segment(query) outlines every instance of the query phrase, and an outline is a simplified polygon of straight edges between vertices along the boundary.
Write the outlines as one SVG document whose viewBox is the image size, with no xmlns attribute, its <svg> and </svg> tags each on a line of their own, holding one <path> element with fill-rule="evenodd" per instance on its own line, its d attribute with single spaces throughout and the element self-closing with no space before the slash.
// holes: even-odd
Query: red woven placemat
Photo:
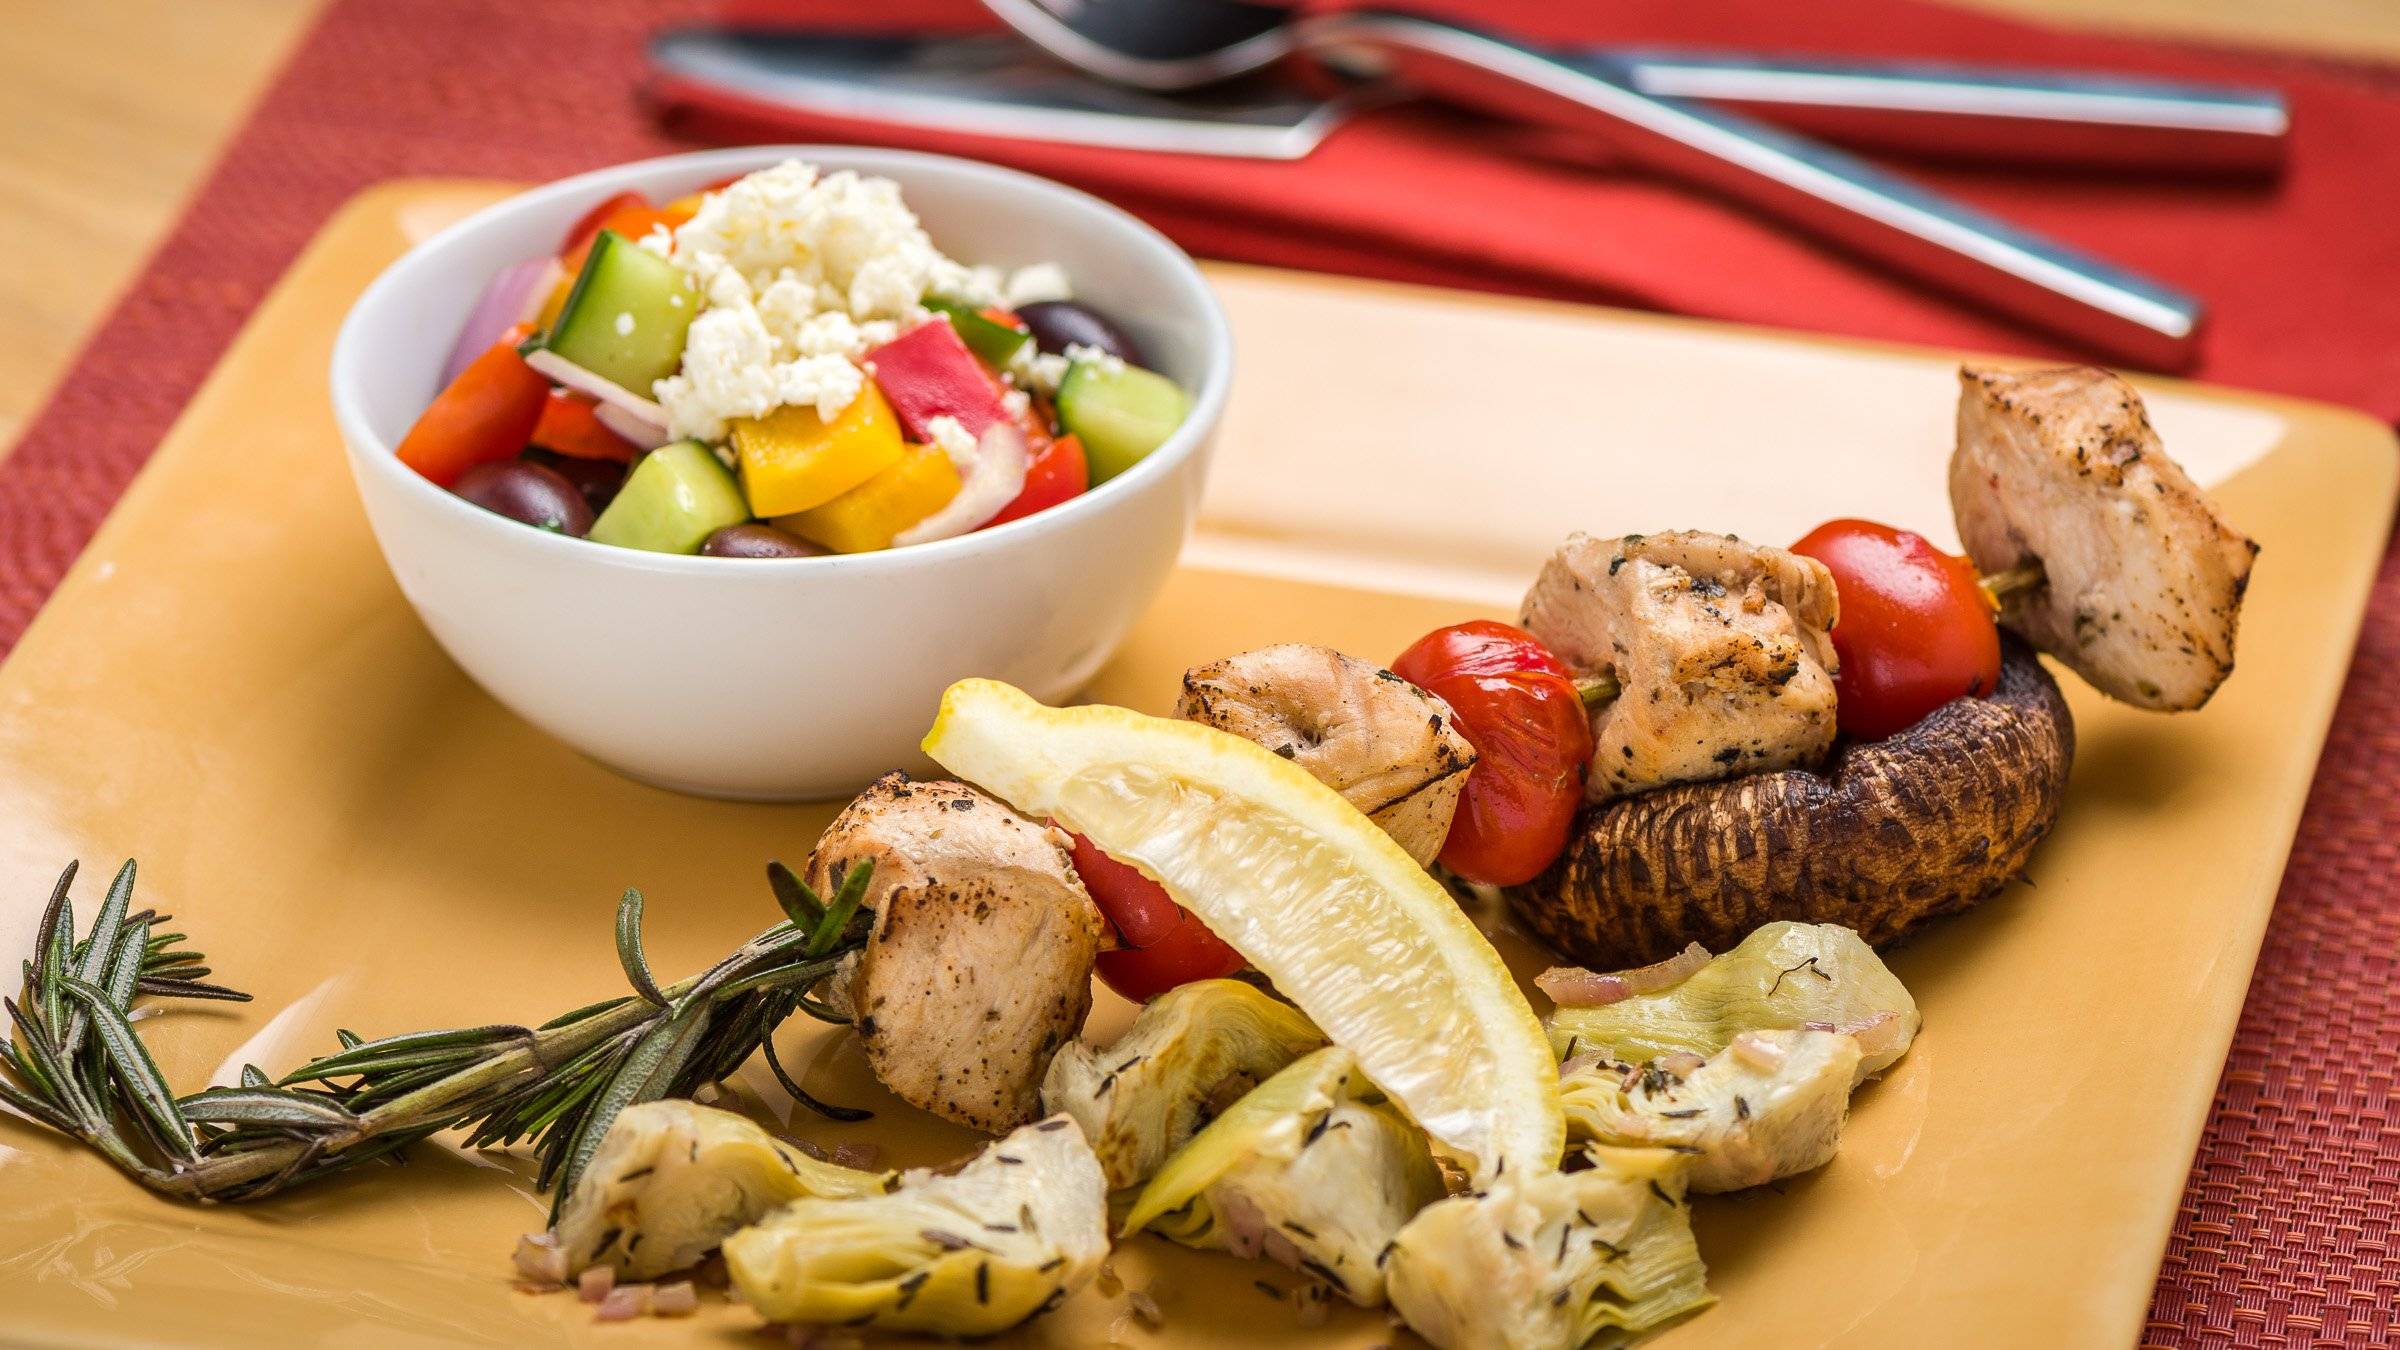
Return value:
<svg viewBox="0 0 2400 1350">
<path fill-rule="evenodd" d="M 572 5 L 439 0 L 339 0 L 300 48 L 183 218 L 0 470 L 0 655 L 18 636 L 263 292 L 336 206 L 365 185 L 402 174 L 538 179 L 681 147 L 644 118 L 627 90 L 649 30 L 714 9 L 709 0 L 584 0 Z M 2147 1340 L 2158 1345 L 2391 1344 L 2400 1340 L 2400 1252 L 2393 1251 L 2400 1176 L 2400 780 L 2400 553 L 2387 555 L 2220 1091 L 2162 1269 Z M 955 21 L 959 7 L 944 0 L 883 0 L 874 12 L 888 26 Z M 2017 30 L 1962 16 L 1956 23 L 2003 35 Z M 1924 13 L 1894 4 L 1922 27 Z"/>
</svg>

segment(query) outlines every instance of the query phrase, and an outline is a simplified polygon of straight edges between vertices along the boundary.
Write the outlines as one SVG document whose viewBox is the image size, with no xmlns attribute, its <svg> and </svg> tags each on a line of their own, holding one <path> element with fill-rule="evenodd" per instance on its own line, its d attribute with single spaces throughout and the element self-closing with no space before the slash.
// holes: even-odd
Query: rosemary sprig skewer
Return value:
<svg viewBox="0 0 2400 1350">
<path fill-rule="evenodd" d="M 396 1159 L 407 1146 L 445 1129 L 464 1128 L 469 1147 L 531 1141 L 541 1163 L 540 1184 L 566 1193 L 625 1105 L 693 1092 L 734 1072 L 795 1010 L 836 1021 L 848 1020 L 808 995 L 856 945 L 853 929 L 870 870 L 852 869 L 828 904 L 778 864 L 769 879 L 787 917 L 702 974 L 662 987 L 650 971 L 641 943 L 642 896 L 626 891 L 617 918 L 618 954 L 634 993 L 576 1009 L 537 1028 L 497 1025 L 411 1033 L 369 1041 L 341 1032 L 342 1048 L 276 1080 L 246 1065 L 239 1086 L 173 1097 L 128 1018 L 137 997 L 245 998 L 201 979 L 211 973 L 197 953 L 174 949 L 181 934 L 151 935 L 159 916 L 130 913 L 133 863 L 120 872 L 86 939 L 74 941 L 69 866 L 43 915 L 34 959 L 26 963 L 23 1002 L 4 1002 L 16 1039 L 0 1041 L 0 1101 L 89 1145 L 142 1185 L 180 1198 L 234 1202 L 270 1195 L 373 1159 Z"/>
</svg>

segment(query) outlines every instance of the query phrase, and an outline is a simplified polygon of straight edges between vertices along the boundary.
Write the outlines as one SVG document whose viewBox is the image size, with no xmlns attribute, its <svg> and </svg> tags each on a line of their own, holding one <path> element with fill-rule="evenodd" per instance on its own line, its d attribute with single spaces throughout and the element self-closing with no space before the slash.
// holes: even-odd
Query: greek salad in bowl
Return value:
<svg viewBox="0 0 2400 1350">
<path fill-rule="evenodd" d="M 401 462 L 464 499 L 528 525 L 623 548 L 748 559 L 865 552 L 943 539 L 1019 519 L 1079 495 L 1123 472 L 1166 441 L 1190 411 L 1186 390 L 1144 366 L 1140 346 L 1114 319 L 1075 299 L 1069 269 L 1053 261 L 1007 270 L 957 262 L 938 250 L 892 180 L 788 160 L 663 204 L 626 191 L 597 204 L 566 233 L 557 255 L 507 266 L 486 287 L 446 361 L 443 387 L 396 448 Z"/>
</svg>

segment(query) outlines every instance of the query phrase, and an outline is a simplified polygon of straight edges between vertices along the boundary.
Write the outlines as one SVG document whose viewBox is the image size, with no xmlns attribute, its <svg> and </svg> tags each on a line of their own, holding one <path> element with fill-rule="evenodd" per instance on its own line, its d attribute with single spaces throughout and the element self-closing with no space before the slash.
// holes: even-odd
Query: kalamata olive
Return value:
<svg viewBox="0 0 2400 1350">
<path fill-rule="evenodd" d="M 1137 366 L 1144 364 L 1139 348 L 1122 329 L 1093 309 L 1073 301 L 1043 301 L 1022 306 L 1015 311 L 1025 323 L 1041 352 L 1063 353 L 1070 344 L 1096 348 Z"/>
<path fill-rule="evenodd" d="M 627 476 L 628 466 L 611 460 L 564 455 L 535 447 L 526 451 L 524 458 L 559 473 L 579 490 L 595 516 L 604 511 L 614 499 Z"/>
<path fill-rule="evenodd" d="M 820 556 L 826 551 L 776 527 L 759 523 L 749 523 L 720 528 L 707 537 L 701 548 L 702 555 L 715 557 L 761 559 Z"/>
<path fill-rule="evenodd" d="M 453 488 L 457 495 L 484 508 L 520 522 L 577 537 L 587 534 L 596 516 L 578 487 L 554 469 L 520 458 L 477 465 L 460 476 Z"/>
</svg>

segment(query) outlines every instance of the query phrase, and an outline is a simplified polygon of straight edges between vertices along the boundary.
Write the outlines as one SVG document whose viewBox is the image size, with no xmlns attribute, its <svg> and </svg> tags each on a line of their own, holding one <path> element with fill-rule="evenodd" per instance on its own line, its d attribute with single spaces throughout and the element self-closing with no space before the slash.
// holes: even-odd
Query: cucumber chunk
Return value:
<svg viewBox="0 0 2400 1350">
<path fill-rule="evenodd" d="M 1062 427 L 1079 438 L 1085 451 L 1093 487 L 1126 470 L 1164 442 L 1180 426 L 1189 409 L 1189 398 L 1180 387 L 1159 374 L 1111 358 L 1077 360 L 1062 380 L 1056 395 L 1056 407 Z"/>
<path fill-rule="evenodd" d="M 735 479 L 706 446 L 692 440 L 668 445 L 645 455 L 635 466 L 614 499 L 592 526 L 587 537 L 601 543 L 665 553 L 695 554 L 713 531 L 751 520 L 751 513 Z"/>
<path fill-rule="evenodd" d="M 643 397 L 651 397 L 653 383 L 675 373 L 680 364 L 689 327 L 699 310 L 700 299 L 681 270 L 671 262 L 606 229 L 598 235 L 553 327 L 537 341 L 543 349 Z"/>
<path fill-rule="evenodd" d="M 996 368 L 1003 368 L 1032 338 L 1030 331 L 1021 327 L 1012 327 L 984 316 L 977 308 L 966 303 L 935 296 L 923 301 L 926 308 L 947 318 L 965 345 L 980 359 Z"/>
</svg>

